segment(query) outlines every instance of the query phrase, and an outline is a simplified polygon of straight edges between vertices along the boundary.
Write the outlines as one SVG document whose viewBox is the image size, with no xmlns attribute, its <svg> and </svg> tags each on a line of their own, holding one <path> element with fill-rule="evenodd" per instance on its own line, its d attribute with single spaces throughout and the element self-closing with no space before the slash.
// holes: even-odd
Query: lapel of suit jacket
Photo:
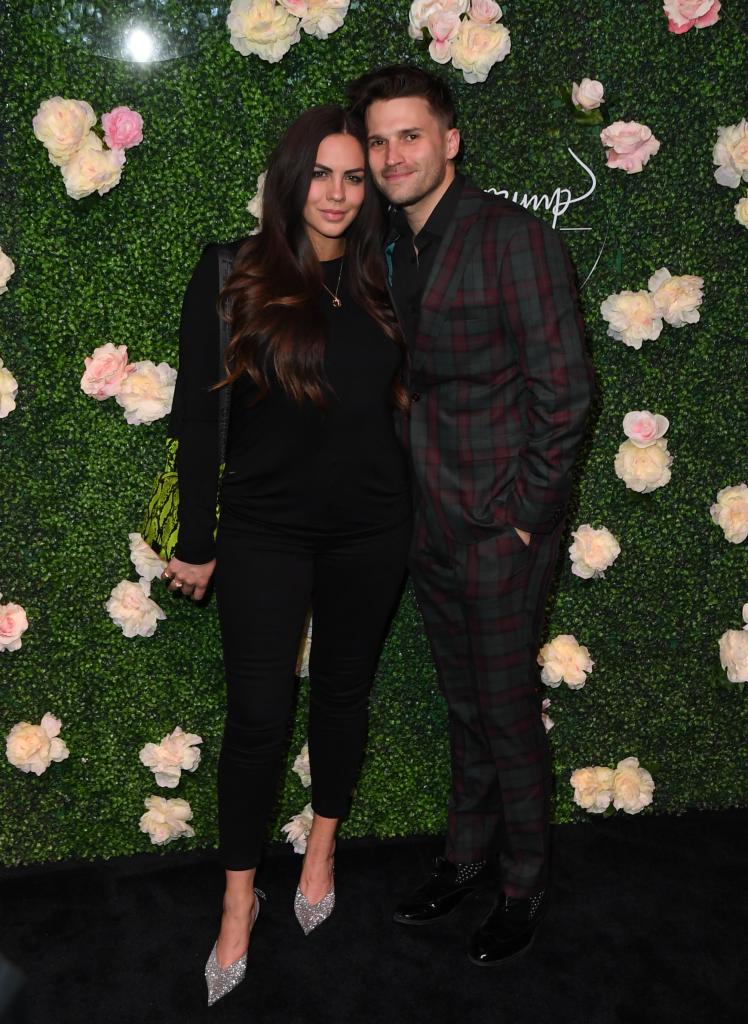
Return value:
<svg viewBox="0 0 748 1024">
<path fill-rule="evenodd" d="M 479 219 L 484 193 L 467 180 L 458 201 L 455 215 L 440 243 L 422 297 L 420 314 L 413 355 L 413 368 L 417 370 L 430 343 L 430 339 L 436 335 L 449 308 L 454 299 L 465 267 L 479 240 Z"/>
</svg>

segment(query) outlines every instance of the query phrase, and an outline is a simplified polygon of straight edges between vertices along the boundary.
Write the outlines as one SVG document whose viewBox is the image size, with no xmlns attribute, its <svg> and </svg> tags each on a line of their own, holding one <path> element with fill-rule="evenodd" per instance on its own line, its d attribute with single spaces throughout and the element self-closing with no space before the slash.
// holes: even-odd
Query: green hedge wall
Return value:
<svg viewBox="0 0 748 1024">
<path fill-rule="evenodd" d="M 151 66 L 104 59 L 59 37 L 40 5 L 9 0 L 1 71 L 7 92 L 0 243 L 18 267 L 0 304 L 0 356 L 19 381 L 18 409 L 0 423 L 3 516 L 0 534 L 0 591 L 27 609 L 30 625 L 20 651 L 0 653 L 0 731 L 53 711 L 72 754 L 37 778 L 0 761 L 0 861 L 7 865 L 156 850 L 136 825 L 150 793 L 189 799 L 196 835 L 178 848 L 213 847 L 217 839 L 214 781 L 224 706 L 216 612 L 171 599 L 154 583 L 154 596 L 169 615 L 152 638 L 125 639 L 103 608 L 113 585 L 136 576 L 128 557 L 128 532 L 139 529 L 144 501 L 162 461 L 165 422 L 129 427 L 115 401 L 97 403 L 78 390 L 84 357 L 105 341 L 128 344 L 131 359 L 176 362 L 178 317 L 183 289 L 205 241 L 238 237 L 252 225 L 245 209 L 270 148 L 286 123 L 310 104 L 342 99 L 343 83 L 366 69 L 400 59 L 438 69 L 407 33 L 408 0 L 354 0 L 343 28 L 324 42 L 307 36 L 277 65 L 233 51 L 220 18 L 195 53 Z M 747 545 L 730 545 L 708 516 L 718 488 L 748 480 L 748 410 L 746 402 L 745 272 L 748 234 L 732 216 L 739 193 L 715 184 L 711 156 L 717 128 L 746 117 L 746 5 L 726 0 L 717 26 L 678 37 L 668 32 L 660 1 L 527 0 L 502 4 L 513 50 L 482 85 L 465 85 L 459 71 L 443 68 L 455 92 L 465 139 L 465 170 L 482 186 L 549 194 L 559 184 L 581 195 L 590 180 L 567 152 L 569 146 L 599 177 L 595 195 L 571 208 L 558 225 L 592 229 L 564 233 L 583 281 L 602 246 L 602 258 L 581 295 L 600 392 L 581 466 L 569 526 L 606 525 L 620 541 L 622 553 L 604 580 L 578 580 L 564 554 L 549 611 L 547 635 L 570 632 L 590 650 L 596 666 L 584 690 L 551 690 L 558 821 L 584 820 L 567 781 L 573 768 L 636 756 L 655 778 L 654 812 L 745 804 L 746 708 L 741 688 L 721 685 L 717 641 L 724 630 L 739 627 L 748 591 Z M 443 830 L 449 771 L 444 708 L 409 591 L 384 649 L 374 693 L 368 755 L 345 836 L 394 836 Z M 31 128 L 39 102 L 52 95 L 89 100 L 97 113 L 128 103 L 145 117 L 145 142 L 130 152 L 121 183 L 106 196 L 73 201 Z M 611 291 L 644 288 L 651 272 L 662 266 L 706 280 L 700 324 L 664 331 L 638 352 L 608 337 L 598 306 Z M 586 75 L 606 84 L 609 120 L 634 119 L 648 124 L 663 144 L 641 175 L 606 169 L 597 130 L 578 124 L 557 100 L 559 86 Z M 672 481 L 651 495 L 634 494 L 612 472 L 625 412 L 646 407 L 669 416 Z M 203 763 L 174 791 L 159 790 L 137 752 L 178 725 L 203 736 Z M 289 770 L 272 836 L 309 796 Z M 289 764 L 306 736 L 303 686 L 289 754 Z"/>
</svg>

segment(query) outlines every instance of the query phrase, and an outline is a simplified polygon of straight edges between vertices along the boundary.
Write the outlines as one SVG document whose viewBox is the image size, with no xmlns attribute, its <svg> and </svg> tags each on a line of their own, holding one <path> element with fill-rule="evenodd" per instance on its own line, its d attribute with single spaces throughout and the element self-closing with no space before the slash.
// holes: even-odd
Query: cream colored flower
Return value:
<svg viewBox="0 0 748 1024">
<path fill-rule="evenodd" d="M 308 622 L 307 628 L 302 637 L 297 657 L 296 670 L 296 675 L 300 678 L 307 678 L 309 675 L 309 663 L 311 651 L 313 619 L 310 615 Z"/>
<path fill-rule="evenodd" d="M 2 359 L 0 359 L 0 418 L 6 418 L 16 407 L 16 400 L 18 389 L 18 385 L 16 380 L 7 368 L 5 368 Z"/>
<path fill-rule="evenodd" d="M 300 18 L 300 28 L 309 34 L 323 40 L 340 28 L 343 24 L 349 8 L 349 0 L 279 0 L 292 14 Z"/>
<path fill-rule="evenodd" d="M 487 24 L 501 20 L 502 16 L 502 11 L 499 4 L 493 0 L 471 0 L 469 14 L 470 17 L 473 21 Z"/>
<path fill-rule="evenodd" d="M 5 604 L 0 604 L 0 651 L 14 651 L 20 649 L 22 645 L 21 636 L 28 628 L 28 622 L 26 613 L 22 606 L 15 603 L 10 602 Z"/>
<path fill-rule="evenodd" d="M 740 185 L 741 179 L 748 182 L 748 122 L 744 117 L 738 124 L 718 128 L 718 139 L 713 150 L 713 161 L 717 166 L 714 175 L 715 179 L 720 185 L 735 188 Z"/>
<path fill-rule="evenodd" d="M 484 24 L 474 21 L 469 17 L 462 20 L 460 32 L 452 42 L 452 65 L 463 72 L 464 80 L 470 84 L 477 84 L 485 81 L 491 68 L 496 63 L 504 60 L 511 50 L 510 34 L 504 25 L 497 23 Z"/>
<path fill-rule="evenodd" d="M 59 736 L 62 722 L 50 713 L 45 713 L 39 726 L 24 721 L 13 726 L 8 734 L 6 744 L 6 757 L 10 763 L 24 772 L 39 776 L 45 772 L 52 761 L 59 762 L 69 757 L 68 747 Z"/>
<path fill-rule="evenodd" d="M 614 466 L 616 475 L 623 480 L 627 487 L 639 493 L 649 493 L 667 484 L 671 477 L 670 467 L 674 457 L 669 453 L 666 439 L 660 439 L 645 447 L 637 446 L 631 439 L 622 443 L 615 458 Z"/>
<path fill-rule="evenodd" d="M 193 828 L 186 823 L 192 819 L 192 811 L 188 802 L 180 798 L 173 798 L 169 799 L 158 796 L 150 796 L 145 799 L 144 804 L 147 810 L 141 817 L 139 821 L 139 827 L 142 832 L 149 834 L 152 843 L 156 845 L 162 845 L 182 836 L 191 837 L 195 834 Z"/>
<path fill-rule="evenodd" d="M 292 769 L 299 777 L 303 786 L 308 788 L 311 784 L 311 778 L 309 756 L 308 743 L 305 743 L 301 749 L 293 764 Z"/>
<path fill-rule="evenodd" d="M 735 206 L 734 209 L 735 218 L 741 226 L 748 228 L 748 194 L 738 201 Z"/>
<path fill-rule="evenodd" d="M 127 345 L 115 346 L 109 342 L 104 345 L 97 347 L 90 357 L 85 357 L 85 370 L 80 383 L 81 390 L 86 394 L 100 401 L 115 396 L 129 371 Z"/>
<path fill-rule="evenodd" d="M 287 824 L 282 827 L 281 831 L 286 834 L 286 841 L 292 843 L 294 852 L 298 854 L 304 854 L 306 850 L 307 839 L 312 825 L 314 815 L 310 802 L 304 808 L 302 812 L 292 817 Z"/>
<path fill-rule="evenodd" d="M 152 361 L 146 360 L 130 364 L 129 372 L 122 382 L 115 397 L 118 404 L 124 408 L 126 421 L 132 425 L 149 423 L 168 415 L 171 410 L 177 373 L 165 362 L 155 365 Z"/>
<path fill-rule="evenodd" d="M 144 539 L 140 533 L 128 533 L 130 548 L 130 558 L 140 578 L 150 582 L 161 574 L 166 567 L 167 562 L 160 558 Z"/>
<path fill-rule="evenodd" d="M 104 149 L 101 139 L 93 133 L 89 133 L 82 145 L 61 168 L 67 193 L 71 198 L 79 199 L 89 195 L 96 191 L 99 195 L 103 195 L 119 183 L 126 159 L 124 149 Z"/>
<path fill-rule="evenodd" d="M 124 579 L 113 589 L 105 607 L 113 621 L 121 628 L 125 637 L 131 638 L 137 636 L 149 637 L 155 633 L 158 621 L 167 619 L 165 613 L 150 597 L 150 583 L 142 579 L 135 583 Z"/>
<path fill-rule="evenodd" d="M 723 668 L 726 672 L 730 682 L 737 683 L 748 682 L 748 626 L 741 630 L 728 630 L 721 636 L 719 641 L 720 661 Z"/>
<path fill-rule="evenodd" d="M 264 195 L 264 189 L 267 172 L 263 171 L 257 178 L 256 187 L 256 192 L 247 205 L 247 210 L 258 222 L 258 229 L 262 225 L 262 214 Z"/>
<path fill-rule="evenodd" d="M 700 318 L 698 310 L 703 298 L 703 279 L 694 275 L 672 276 L 665 267 L 658 269 L 649 280 L 648 287 L 653 296 L 657 312 L 673 327 L 681 327 L 685 324 L 697 322 Z"/>
<path fill-rule="evenodd" d="M 274 0 L 232 0 L 226 22 L 230 35 L 230 44 L 244 56 L 255 54 L 262 59 L 272 63 L 280 61 L 294 44 L 300 41 L 300 20 Z"/>
<path fill-rule="evenodd" d="M 584 579 L 603 576 L 605 570 L 611 566 L 620 553 L 620 544 L 608 529 L 604 527 L 596 529 L 587 523 L 572 532 L 573 542 L 569 549 L 572 565 L 572 573 Z"/>
<path fill-rule="evenodd" d="M 640 349 L 644 340 L 656 340 L 661 332 L 663 323 L 651 293 L 643 290 L 636 292 L 625 290 L 619 293 L 613 293 L 602 302 L 600 308 L 602 316 L 608 324 L 608 335 L 635 349 Z"/>
<path fill-rule="evenodd" d="M 78 151 L 96 122 L 96 116 L 91 106 L 85 101 L 65 99 L 58 95 L 42 102 L 33 120 L 34 136 L 45 145 L 51 162 L 57 166 L 62 166 Z"/>
<path fill-rule="evenodd" d="M 609 806 L 612 800 L 613 770 L 607 767 L 591 766 L 575 770 L 569 779 L 574 790 L 574 801 L 581 807 L 591 813 L 603 813 Z"/>
<path fill-rule="evenodd" d="M 613 803 L 616 810 L 623 809 L 625 813 L 632 814 L 638 813 L 646 806 L 652 803 L 653 793 L 655 786 L 652 776 L 646 769 L 640 767 L 638 759 L 634 757 L 628 757 L 619 762 L 613 774 Z"/>
<path fill-rule="evenodd" d="M 542 702 L 542 709 L 541 716 L 546 732 L 549 732 L 554 726 L 554 721 L 549 717 L 548 711 L 551 706 L 551 702 L 549 698 L 544 698 Z"/>
<path fill-rule="evenodd" d="M 152 769 L 157 785 L 167 788 L 175 788 L 179 783 L 182 770 L 194 772 L 200 762 L 201 753 L 196 745 L 202 742 L 201 736 L 185 733 L 179 725 L 171 733 L 164 736 L 158 744 L 146 743 L 139 753 L 139 757 L 143 765 Z"/>
<path fill-rule="evenodd" d="M 599 108 L 604 101 L 604 86 L 597 80 L 593 80 L 584 77 L 579 84 L 572 82 L 572 101 L 575 106 L 584 111 L 589 111 Z"/>
<path fill-rule="evenodd" d="M 5 294 L 8 290 L 7 283 L 15 271 L 15 265 L 11 258 L 0 248 L 0 294 Z"/>
<path fill-rule="evenodd" d="M 729 486 L 720 490 L 717 495 L 717 501 L 710 508 L 710 513 L 713 521 L 723 529 L 725 537 L 731 543 L 742 543 L 748 536 L 748 485 L 743 483 L 733 486 Z"/>
<path fill-rule="evenodd" d="M 416 0 L 410 5 L 408 33 L 412 39 L 423 39 L 423 29 L 427 26 L 429 18 L 434 14 L 445 13 L 455 13 L 460 16 L 467 11 L 470 0 Z"/>
<path fill-rule="evenodd" d="M 652 414 L 648 410 L 634 411 L 626 414 L 623 420 L 623 431 L 631 442 L 637 447 L 644 448 L 651 445 L 664 436 L 670 426 L 667 418 L 659 414 Z"/>
<path fill-rule="evenodd" d="M 585 685 L 588 673 L 592 671 L 594 663 L 591 659 L 587 647 L 579 644 L 574 636 L 569 634 L 561 634 L 542 647 L 537 658 L 538 663 L 542 668 L 541 679 L 547 686 L 556 687 L 563 681 L 572 689 L 580 689 Z"/>
</svg>

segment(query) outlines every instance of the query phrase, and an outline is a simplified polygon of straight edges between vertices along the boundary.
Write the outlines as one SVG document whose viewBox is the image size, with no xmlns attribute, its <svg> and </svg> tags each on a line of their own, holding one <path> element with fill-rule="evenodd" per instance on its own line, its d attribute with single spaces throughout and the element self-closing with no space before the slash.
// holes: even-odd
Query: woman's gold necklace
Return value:
<svg viewBox="0 0 748 1024">
<path fill-rule="evenodd" d="M 342 308 L 342 301 L 338 296 L 342 275 L 344 257 L 342 257 L 336 288 L 334 293 L 324 282 L 322 282 L 323 286 L 332 298 L 332 306 L 337 309 Z"/>
</svg>

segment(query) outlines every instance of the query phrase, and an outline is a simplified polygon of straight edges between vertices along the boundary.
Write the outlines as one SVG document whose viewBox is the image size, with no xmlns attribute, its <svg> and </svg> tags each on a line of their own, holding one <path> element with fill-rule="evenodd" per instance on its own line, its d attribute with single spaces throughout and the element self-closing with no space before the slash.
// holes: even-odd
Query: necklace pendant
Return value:
<svg viewBox="0 0 748 1024">
<path fill-rule="evenodd" d="M 342 302 L 340 298 L 336 296 L 333 296 L 332 300 L 332 304 L 334 308 L 341 308 L 342 306 Z"/>
</svg>

